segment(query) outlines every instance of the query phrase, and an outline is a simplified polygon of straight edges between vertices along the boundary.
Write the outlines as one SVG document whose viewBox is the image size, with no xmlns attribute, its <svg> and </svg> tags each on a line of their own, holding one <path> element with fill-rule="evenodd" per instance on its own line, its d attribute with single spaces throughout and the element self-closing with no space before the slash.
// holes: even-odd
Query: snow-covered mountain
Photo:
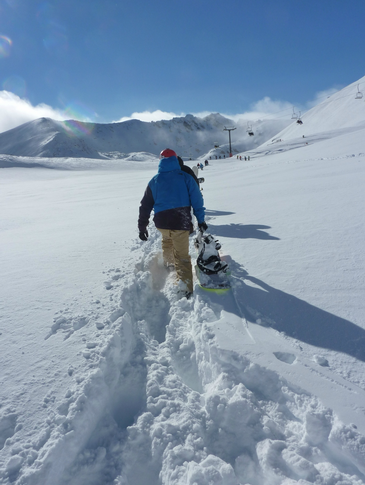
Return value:
<svg viewBox="0 0 365 485">
<path fill-rule="evenodd" d="M 343 134 L 345 130 L 349 131 L 360 130 L 365 127 L 365 95 L 361 92 L 362 97 L 358 97 L 358 92 L 357 85 L 361 86 L 364 92 L 365 84 L 365 75 L 364 77 L 340 90 L 323 101 L 304 114 L 301 118 L 303 124 L 300 124 L 295 120 L 287 127 L 277 134 L 273 140 L 268 140 L 265 145 L 282 141 L 291 142 L 312 136 L 323 139 L 328 138 L 332 138 L 339 134 Z M 341 131 L 336 133 L 336 129 Z"/>
<path fill-rule="evenodd" d="M 212 149 L 215 145 L 219 145 L 219 149 L 213 152 L 222 155 L 228 155 L 229 151 L 227 132 L 223 131 L 224 127 L 234 125 L 233 121 L 218 114 L 212 114 L 202 119 L 191 115 L 167 121 L 149 122 L 144 122 L 137 120 L 131 120 L 119 123 L 105 124 L 84 123 L 72 120 L 63 122 L 45 118 L 26 123 L 16 128 L 0 134 L 0 153 L 17 156 L 48 157 L 77 157 L 101 159 L 109 159 L 124 158 L 133 152 L 148 152 L 157 156 L 163 147 L 169 146 L 174 148 L 184 159 L 194 159 L 204 155 Z M 250 137 L 246 131 L 246 123 L 238 123 L 233 136 L 233 152 L 236 153 L 256 147 L 272 137 L 290 123 L 286 120 L 267 120 L 254 123 L 255 137 Z"/>
<path fill-rule="evenodd" d="M 234 158 L 213 161 L 201 172 L 208 230 L 221 242 L 224 259 L 230 264 L 232 290 L 223 296 L 201 290 L 196 282 L 193 298 L 177 300 L 172 274 L 162 265 L 160 233 L 150 224 L 148 241 L 142 243 L 137 236 L 138 206 L 148 181 L 156 172 L 157 157 L 146 153 L 133 153 L 125 161 L 0 155 L 0 369 L 0 484 L 11 485 L 365 485 L 365 240 L 364 199 L 365 173 L 365 113 L 354 118 L 354 110 L 365 103 L 352 104 L 349 88 L 345 104 L 339 95 L 327 100 L 325 117 L 319 105 L 302 125 L 292 125 L 279 139 L 250 150 L 251 161 Z M 196 257 L 191 237 L 191 256 Z M 320 129 L 329 117 L 332 123 Z"/>
<path fill-rule="evenodd" d="M 124 159 L 137 152 L 146 152 L 157 156 L 162 147 L 171 146 L 185 159 L 225 157 L 229 155 L 228 134 L 223 127 L 237 127 L 232 133 L 232 154 L 249 151 L 265 144 L 269 145 L 283 141 L 296 140 L 321 133 L 323 137 L 333 137 L 332 130 L 352 129 L 357 126 L 360 130 L 364 123 L 364 98 L 356 99 L 357 85 L 365 85 L 365 77 L 341 90 L 307 112 L 301 117 L 303 125 L 298 124 L 296 120 L 276 119 L 255 120 L 249 123 L 255 136 L 250 136 L 247 129 L 248 125 L 247 120 L 240 120 L 236 123 L 220 114 L 214 114 L 201 118 L 190 115 L 166 121 L 146 122 L 131 120 L 119 123 L 103 124 L 81 122 L 73 120 L 65 121 L 57 121 L 47 118 L 41 118 L 0 134 L 0 154 L 18 156 L 105 159 Z"/>
</svg>

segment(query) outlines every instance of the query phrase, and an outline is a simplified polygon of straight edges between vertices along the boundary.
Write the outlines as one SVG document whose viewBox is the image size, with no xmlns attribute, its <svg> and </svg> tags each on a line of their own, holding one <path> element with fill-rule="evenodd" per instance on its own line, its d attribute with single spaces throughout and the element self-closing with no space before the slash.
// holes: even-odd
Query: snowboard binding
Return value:
<svg viewBox="0 0 365 485">
<path fill-rule="evenodd" d="M 228 269 L 228 265 L 226 262 L 222 261 L 218 252 L 221 247 L 220 243 L 210 234 L 204 234 L 200 229 L 194 243 L 197 250 L 198 250 L 197 265 L 200 271 L 205 274 L 210 275 L 225 273 Z"/>
</svg>

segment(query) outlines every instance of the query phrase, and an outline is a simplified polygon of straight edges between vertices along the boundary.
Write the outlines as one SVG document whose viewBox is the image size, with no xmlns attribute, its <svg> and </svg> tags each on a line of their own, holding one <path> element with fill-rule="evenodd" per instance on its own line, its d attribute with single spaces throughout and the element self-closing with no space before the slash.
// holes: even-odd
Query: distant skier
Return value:
<svg viewBox="0 0 365 485">
<path fill-rule="evenodd" d="M 156 228 L 162 233 L 162 245 L 164 261 L 166 265 L 174 264 L 180 288 L 177 293 L 188 298 L 193 294 L 193 287 L 192 269 L 189 251 L 189 232 L 191 221 L 191 206 L 198 221 L 198 225 L 201 230 L 206 231 L 204 200 L 198 186 L 192 176 L 182 170 L 175 152 L 167 148 L 161 152 L 158 172 L 149 182 L 140 204 L 138 221 L 139 237 L 142 241 L 147 241 L 148 237 L 147 227 L 152 209 L 154 209 L 154 221 Z"/>
</svg>

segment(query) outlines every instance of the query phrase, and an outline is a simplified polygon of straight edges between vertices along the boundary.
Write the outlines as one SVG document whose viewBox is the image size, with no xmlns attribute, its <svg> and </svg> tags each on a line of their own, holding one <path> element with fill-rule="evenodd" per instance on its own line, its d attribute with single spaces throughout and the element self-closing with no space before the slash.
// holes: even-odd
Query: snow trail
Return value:
<svg viewBox="0 0 365 485">
<path fill-rule="evenodd" d="M 364 440 L 354 428 L 343 426 L 332 412 L 306 391 L 289 383 L 275 372 L 258 365 L 241 355 L 224 350 L 217 345 L 215 334 L 223 320 L 251 340 L 239 316 L 235 320 L 219 298 L 198 290 L 192 300 L 176 300 L 171 277 L 161 265 L 158 236 L 153 230 L 149 242 L 142 247 L 142 258 L 128 284 L 121 291 L 121 305 L 126 311 L 139 341 L 138 349 L 143 366 L 145 400 L 140 399 L 140 412 L 133 423 L 122 422 L 119 433 L 111 433 L 106 450 L 118 450 L 112 452 L 113 458 L 100 458 L 100 451 L 94 453 L 95 464 L 103 460 L 105 469 L 114 463 L 115 485 L 169 484 L 228 484 L 250 483 L 257 485 L 303 482 L 357 484 L 364 483 L 365 471 L 363 464 Z M 78 477 L 73 483 L 83 483 L 81 463 L 89 453 L 83 450 L 73 467 L 73 474 Z M 121 391 L 118 396 L 121 414 L 130 398 Z M 277 358 L 290 363 L 292 356 L 278 353 Z M 89 463 L 87 484 L 100 483 L 91 479 Z M 348 455 L 339 459 L 340 451 L 345 446 Z M 230 311 L 233 299 L 229 298 Z M 70 475 L 60 483 L 66 483 Z"/>
<path fill-rule="evenodd" d="M 252 308 L 243 305 L 245 271 L 230 260 L 234 270 L 232 291 L 224 295 L 211 294 L 196 287 L 194 297 L 189 300 L 176 298 L 172 273 L 168 273 L 162 263 L 159 235 L 153 228 L 147 243 L 135 246 L 142 256 L 134 271 L 123 273 L 121 280 L 116 271 L 109 274 L 106 290 L 113 293 L 109 316 L 99 327 L 105 334 L 102 347 L 87 345 L 85 358 L 89 363 L 90 371 L 81 387 L 68 391 L 36 452 L 31 448 L 27 456 L 15 454 L 8 462 L 5 483 L 21 485 L 161 485 L 237 485 L 241 484 L 266 485 L 301 483 L 356 485 L 365 484 L 365 438 L 352 426 L 344 426 L 332 411 L 306 390 L 287 381 L 276 372 L 253 361 L 250 354 L 231 350 L 223 344 L 241 337 L 248 349 L 261 345 L 250 323 L 255 318 L 263 332 L 269 331 L 270 320 Z M 47 338 L 62 330 L 66 339 L 85 324 L 85 317 L 66 315 L 52 326 Z M 275 358 L 291 366 L 296 360 L 294 352 L 276 351 Z M 24 474 L 18 473 L 24 460 L 30 465 Z M 121 282 L 121 286 L 113 288 L 112 281 Z M 11 415 L 4 427 L 11 428 Z"/>
</svg>

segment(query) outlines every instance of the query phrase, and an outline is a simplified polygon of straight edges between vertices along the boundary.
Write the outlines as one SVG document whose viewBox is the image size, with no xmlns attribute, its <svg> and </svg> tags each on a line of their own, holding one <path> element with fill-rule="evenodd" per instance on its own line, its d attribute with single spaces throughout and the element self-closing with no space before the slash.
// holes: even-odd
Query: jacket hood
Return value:
<svg viewBox="0 0 365 485">
<path fill-rule="evenodd" d="M 164 158 L 160 160 L 158 169 L 158 173 L 174 171 L 175 170 L 181 170 L 179 162 L 176 156 L 172 156 L 168 158 Z"/>
</svg>

